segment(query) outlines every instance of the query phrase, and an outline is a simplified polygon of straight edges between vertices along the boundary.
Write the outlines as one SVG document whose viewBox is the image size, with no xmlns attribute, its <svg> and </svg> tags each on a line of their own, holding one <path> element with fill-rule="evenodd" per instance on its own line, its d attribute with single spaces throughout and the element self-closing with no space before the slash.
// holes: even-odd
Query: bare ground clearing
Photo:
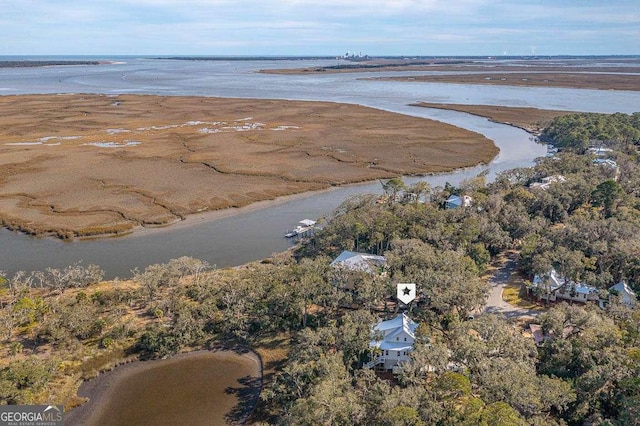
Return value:
<svg viewBox="0 0 640 426">
<path fill-rule="evenodd" d="M 0 222 L 3 226 L 38 235 L 57 235 L 64 238 L 125 233 L 137 227 L 168 225 L 195 213 L 241 206 L 286 195 L 322 189 L 330 186 L 404 175 L 441 172 L 488 162 L 499 152 L 492 142 L 481 135 L 439 122 L 352 105 L 318 102 L 190 97 L 163 97 L 143 95 L 22 95 L 0 97 Z"/>
</svg>

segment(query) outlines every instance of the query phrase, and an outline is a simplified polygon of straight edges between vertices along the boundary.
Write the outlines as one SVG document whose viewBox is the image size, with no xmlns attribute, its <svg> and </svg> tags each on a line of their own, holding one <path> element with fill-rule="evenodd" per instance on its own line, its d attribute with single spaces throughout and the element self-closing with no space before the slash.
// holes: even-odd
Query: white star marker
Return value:
<svg viewBox="0 0 640 426">
<path fill-rule="evenodd" d="M 416 297 L 416 283 L 397 283 L 397 298 L 404 303 L 407 304 L 414 300 Z"/>
</svg>

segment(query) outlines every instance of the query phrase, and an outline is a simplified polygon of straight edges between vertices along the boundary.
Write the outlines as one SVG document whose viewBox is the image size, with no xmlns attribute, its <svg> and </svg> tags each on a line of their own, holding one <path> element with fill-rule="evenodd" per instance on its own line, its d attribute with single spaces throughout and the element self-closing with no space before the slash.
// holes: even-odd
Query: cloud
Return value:
<svg viewBox="0 0 640 426">
<path fill-rule="evenodd" d="M 640 51 L 638 32 L 640 16 L 636 0 L 614 0 L 604 3 L 599 0 L 393 0 L 315 0 L 262 0 L 258 9 L 255 1 L 232 0 L 0 0 L 0 54 L 65 53 L 117 53 L 124 50 L 128 53 L 221 54 L 338 54 L 348 49 L 374 54 L 405 54 L 405 49 L 414 54 L 494 54 L 510 46 L 526 46 L 524 53 L 530 53 L 530 46 L 536 46 L 539 53 L 563 52 L 567 49 L 636 53 Z M 581 36 L 586 46 L 580 46 Z"/>
</svg>

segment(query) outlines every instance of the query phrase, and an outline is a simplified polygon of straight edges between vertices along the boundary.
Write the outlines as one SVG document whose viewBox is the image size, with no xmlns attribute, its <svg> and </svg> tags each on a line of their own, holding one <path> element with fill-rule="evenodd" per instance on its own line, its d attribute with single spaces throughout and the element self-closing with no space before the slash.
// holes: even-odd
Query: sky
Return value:
<svg viewBox="0 0 640 426">
<path fill-rule="evenodd" d="M 0 0 L 0 55 L 314 55 L 339 56 L 349 51 L 368 55 L 439 56 L 487 55 L 640 55 L 640 0 L 288 0 L 107 0 Z"/>
</svg>

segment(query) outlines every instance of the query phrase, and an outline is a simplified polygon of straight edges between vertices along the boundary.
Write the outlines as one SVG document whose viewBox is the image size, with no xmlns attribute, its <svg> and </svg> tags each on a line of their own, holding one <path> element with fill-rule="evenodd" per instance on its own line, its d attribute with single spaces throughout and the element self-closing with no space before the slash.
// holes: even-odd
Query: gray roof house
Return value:
<svg viewBox="0 0 640 426">
<path fill-rule="evenodd" d="M 347 251 L 345 250 L 336 258 L 331 262 L 330 266 L 339 268 L 340 267 L 353 271 L 359 271 L 372 273 L 383 268 L 386 264 L 386 258 L 383 256 Z"/>
<path fill-rule="evenodd" d="M 609 288 L 609 292 L 615 292 L 619 297 L 621 302 L 626 305 L 632 307 L 636 304 L 637 300 L 635 292 L 628 286 L 626 282 L 622 281 L 617 284 Z"/>
<path fill-rule="evenodd" d="M 585 302 L 590 301 L 599 302 L 598 289 L 587 285 L 583 283 L 578 283 L 569 280 L 562 276 L 553 268 L 549 273 L 535 276 L 532 283 L 529 288 L 532 289 L 540 289 L 540 299 L 546 299 L 550 301 L 555 301 L 559 299 L 581 302 Z"/>
</svg>

